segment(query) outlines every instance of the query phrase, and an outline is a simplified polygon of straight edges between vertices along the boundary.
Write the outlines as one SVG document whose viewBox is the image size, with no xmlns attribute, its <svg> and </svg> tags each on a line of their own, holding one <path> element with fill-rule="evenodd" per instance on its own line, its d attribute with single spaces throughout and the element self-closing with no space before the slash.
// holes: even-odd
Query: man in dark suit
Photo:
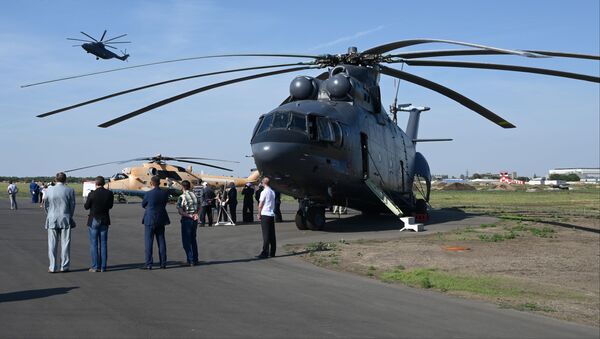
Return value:
<svg viewBox="0 0 600 339">
<path fill-rule="evenodd" d="M 151 183 L 154 188 L 146 193 L 143 199 L 142 206 L 145 210 L 142 222 L 145 226 L 145 268 L 151 270 L 153 263 L 153 246 L 154 238 L 156 238 L 159 252 L 160 268 L 166 268 L 167 256 L 166 251 L 165 232 L 165 228 L 170 222 L 166 209 L 166 205 L 168 201 L 168 192 L 160 189 L 160 178 L 154 175 L 151 179 Z"/>
<path fill-rule="evenodd" d="M 238 200 L 237 199 L 237 190 L 234 183 L 232 181 L 229 185 L 229 189 L 227 190 L 225 203 L 229 208 L 229 209 L 231 220 L 234 224 L 237 222 L 237 214 L 236 216 Z"/>
<path fill-rule="evenodd" d="M 98 176 L 95 180 L 96 189 L 90 192 L 87 197 L 84 207 L 86 210 L 90 210 L 87 223 L 89 232 L 90 248 L 90 252 L 92 261 L 89 272 L 102 272 L 106 271 L 107 263 L 107 235 L 110 222 L 109 210 L 113 207 L 114 197 L 113 192 L 104 188 L 105 180 L 102 176 Z"/>
</svg>

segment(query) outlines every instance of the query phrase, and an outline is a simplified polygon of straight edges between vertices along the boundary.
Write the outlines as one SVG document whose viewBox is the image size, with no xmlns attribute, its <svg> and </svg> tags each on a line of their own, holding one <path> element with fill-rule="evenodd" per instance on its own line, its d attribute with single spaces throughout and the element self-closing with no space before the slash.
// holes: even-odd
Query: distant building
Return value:
<svg viewBox="0 0 600 339">
<path fill-rule="evenodd" d="M 600 181 L 600 168 L 558 168 L 549 170 L 549 176 L 553 174 L 561 175 L 576 174 L 583 181 L 596 181 L 596 182 Z"/>
</svg>

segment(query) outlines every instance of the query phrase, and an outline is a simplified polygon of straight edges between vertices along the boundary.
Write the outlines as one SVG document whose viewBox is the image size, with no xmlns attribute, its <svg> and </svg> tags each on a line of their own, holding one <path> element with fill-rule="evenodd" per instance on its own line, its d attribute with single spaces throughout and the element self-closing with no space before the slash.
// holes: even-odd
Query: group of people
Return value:
<svg viewBox="0 0 600 339">
<path fill-rule="evenodd" d="M 48 186 L 54 185 L 54 182 L 50 184 L 39 184 L 32 180 L 29 187 L 29 191 L 31 195 L 31 203 L 40 203 L 40 206 L 43 207 L 43 198 L 44 194 L 47 190 Z M 11 210 L 18 210 L 17 195 L 19 191 L 18 187 L 13 181 L 9 181 L 9 184 L 7 188 L 7 192 L 9 196 Z"/>
<path fill-rule="evenodd" d="M 65 185 L 67 177 L 63 172 L 56 174 L 56 185 L 47 188 L 43 201 L 43 206 L 47 214 L 45 224 L 48 234 L 49 273 L 68 272 L 70 265 L 70 251 L 71 229 L 75 228 L 76 224 L 73 218 L 75 210 L 75 193 L 73 189 Z M 219 198 L 207 184 L 199 191 L 194 192 L 189 181 L 185 180 L 181 182 L 182 192 L 177 201 L 177 210 L 180 217 L 182 246 L 186 255 L 187 265 L 194 266 L 199 263 L 198 256 L 197 230 L 198 224 L 204 225 L 207 216 L 211 226 L 213 199 L 230 206 L 232 216 L 234 216 L 237 203 L 237 193 L 234 186 Z M 107 268 L 107 249 L 108 231 L 111 224 L 109 211 L 113 208 L 114 194 L 105 188 L 105 179 L 99 175 L 95 180 L 96 189 L 90 192 L 84 205 L 85 210 L 89 210 L 87 222 L 91 259 L 90 272 L 104 272 Z M 167 191 L 160 189 L 160 178 L 154 175 L 151 179 L 152 189 L 145 193 L 142 203 L 144 210 L 142 221 L 144 226 L 145 252 L 144 269 L 150 270 L 154 267 L 153 252 L 155 239 L 158 246 L 159 267 L 165 269 L 167 264 L 167 256 L 165 234 L 165 227 L 171 223 L 166 208 L 169 198 Z M 269 186 L 270 179 L 266 176 L 262 181 L 260 191 L 256 197 L 259 203 L 257 216 L 261 223 L 263 243 L 262 249 L 257 258 L 262 259 L 275 256 L 276 250 L 275 221 L 276 194 Z M 60 244 L 60 264 L 58 258 L 59 242 Z"/>
</svg>

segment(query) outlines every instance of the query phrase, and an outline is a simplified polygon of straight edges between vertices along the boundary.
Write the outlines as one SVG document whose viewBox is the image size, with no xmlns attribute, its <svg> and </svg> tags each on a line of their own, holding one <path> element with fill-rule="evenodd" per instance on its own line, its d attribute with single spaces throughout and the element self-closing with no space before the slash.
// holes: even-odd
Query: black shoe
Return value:
<svg viewBox="0 0 600 339">
<path fill-rule="evenodd" d="M 269 255 L 271 256 L 269 257 L 275 257 L 276 256 L 275 253 L 273 253 Z"/>
<path fill-rule="evenodd" d="M 268 257 L 268 256 L 264 254 L 260 254 L 255 257 L 258 259 L 267 259 Z"/>
<path fill-rule="evenodd" d="M 152 270 L 152 266 L 145 266 L 141 267 L 141 269 L 146 270 Z"/>
<path fill-rule="evenodd" d="M 166 265 L 162 265 L 161 264 L 160 269 L 166 269 Z"/>
</svg>

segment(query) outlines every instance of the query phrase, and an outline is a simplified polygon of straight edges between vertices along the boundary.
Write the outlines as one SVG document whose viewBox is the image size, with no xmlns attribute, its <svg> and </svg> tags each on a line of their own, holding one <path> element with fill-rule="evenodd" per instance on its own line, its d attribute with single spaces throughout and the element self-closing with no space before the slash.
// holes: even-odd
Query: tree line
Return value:
<svg viewBox="0 0 600 339">
<path fill-rule="evenodd" d="M 0 182 L 6 182 L 10 181 L 17 182 L 30 182 L 33 180 L 38 183 L 41 182 L 45 183 L 54 181 L 55 180 L 54 176 L 32 176 L 28 177 L 6 176 L 0 176 Z M 74 177 L 68 176 L 68 182 L 75 183 L 82 183 L 85 181 L 93 181 L 96 177 Z"/>
</svg>

